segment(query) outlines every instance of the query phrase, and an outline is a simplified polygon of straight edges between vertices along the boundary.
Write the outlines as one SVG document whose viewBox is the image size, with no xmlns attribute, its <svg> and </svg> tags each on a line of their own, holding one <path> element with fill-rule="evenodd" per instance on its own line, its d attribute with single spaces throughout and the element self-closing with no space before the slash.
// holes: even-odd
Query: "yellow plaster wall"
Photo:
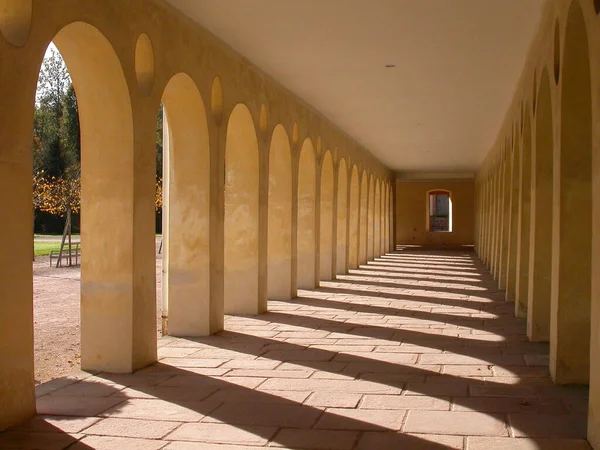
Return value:
<svg viewBox="0 0 600 450">
<path fill-rule="evenodd" d="M 588 439 L 594 449 L 600 449 L 600 128 L 600 19 L 600 3 L 590 0 L 548 0 L 544 5 L 540 26 L 531 46 L 519 81 L 499 132 L 477 175 L 476 250 L 488 267 L 498 264 L 498 255 L 490 251 L 491 245 L 498 244 L 498 235 L 491 232 L 500 220 L 489 207 L 491 187 L 503 164 L 512 164 L 511 191 L 505 205 L 511 227 L 503 223 L 502 246 L 508 250 L 508 265 L 507 300 L 515 300 L 515 275 L 520 270 L 518 256 L 525 251 L 515 232 L 516 225 L 531 214 L 529 256 L 528 317 L 532 311 L 538 316 L 529 318 L 531 339 L 550 339 L 550 371 L 555 381 L 561 384 L 590 384 Z M 532 177 L 531 198 L 531 211 L 524 211 L 518 201 L 520 193 L 520 180 L 524 178 L 522 166 L 528 171 L 527 160 L 522 165 L 523 151 L 531 143 L 531 172 L 524 175 Z M 546 331 L 541 338 L 532 333 L 532 324 L 542 320 Z M 533 137 L 524 132 L 528 121 L 533 125 Z M 536 209 L 538 202 L 544 208 L 542 216 Z M 546 164 L 539 164 L 538 157 L 546 158 Z M 540 230 L 544 226 L 551 229 L 550 233 Z M 551 211 L 546 203 L 551 196 Z"/>
<path fill-rule="evenodd" d="M 472 245 L 474 240 L 474 196 L 475 190 L 474 181 L 468 180 L 464 181 L 428 181 L 418 182 L 400 181 L 396 183 L 396 245 Z M 427 194 L 431 190 L 446 190 L 451 191 L 453 218 L 453 232 L 428 232 L 426 220 L 428 203 Z"/>
</svg>

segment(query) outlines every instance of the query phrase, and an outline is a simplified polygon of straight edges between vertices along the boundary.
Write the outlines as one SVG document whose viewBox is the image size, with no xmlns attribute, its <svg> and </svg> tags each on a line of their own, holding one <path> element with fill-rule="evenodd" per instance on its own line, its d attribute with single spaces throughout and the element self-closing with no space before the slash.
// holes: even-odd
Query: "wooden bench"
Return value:
<svg viewBox="0 0 600 450">
<path fill-rule="evenodd" d="M 69 264 L 67 265 L 73 265 L 72 263 L 73 257 L 75 260 L 75 265 L 79 265 L 79 261 L 81 256 L 80 242 L 71 242 L 71 250 L 69 253 L 69 246 L 66 241 L 63 248 L 63 253 L 61 256 L 59 250 L 52 250 L 50 253 L 50 266 L 52 267 L 53 260 L 57 260 L 57 264 L 56 267 L 62 267 L 62 260 L 67 260 Z"/>
</svg>

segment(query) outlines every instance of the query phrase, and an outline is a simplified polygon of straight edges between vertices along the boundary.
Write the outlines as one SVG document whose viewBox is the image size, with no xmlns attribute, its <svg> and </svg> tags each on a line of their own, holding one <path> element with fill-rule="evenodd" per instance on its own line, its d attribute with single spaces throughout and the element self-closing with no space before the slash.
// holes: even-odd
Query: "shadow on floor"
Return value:
<svg viewBox="0 0 600 450">
<path fill-rule="evenodd" d="M 540 449 L 586 449 L 587 388 L 552 386 L 547 369 L 548 345 L 527 342 L 524 321 L 513 317 L 513 307 L 492 289 L 493 281 L 471 252 L 402 252 L 389 255 L 385 264 L 368 264 L 368 280 L 334 280 L 293 300 L 269 302 L 270 312 L 257 316 L 228 318 L 226 331 L 210 337 L 191 339 L 164 338 L 161 342 L 161 362 L 130 375 L 99 374 L 58 380 L 39 388 L 38 410 L 46 415 L 0 435 L 0 448 L 31 448 L 36 439 L 52 439 L 52 448 L 126 448 L 126 438 L 147 439 L 166 449 L 190 448 L 167 442 L 202 442 L 234 449 L 233 445 L 318 449 L 420 449 L 495 448 L 493 439 L 530 438 Z M 405 256 L 415 259 L 447 260 L 456 258 L 480 279 L 485 291 L 472 291 L 479 284 L 473 279 L 463 290 L 456 288 L 444 270 L 426 272 L 437 285 L 425 296 L 407 294 L 415 285 L 374 282 L 372 276 L 386 278 L 391 268 L 403 264 L 394 260 Z M 393 292 L 377 292 L 373 288 L 389 289 Z"/>
</svg>

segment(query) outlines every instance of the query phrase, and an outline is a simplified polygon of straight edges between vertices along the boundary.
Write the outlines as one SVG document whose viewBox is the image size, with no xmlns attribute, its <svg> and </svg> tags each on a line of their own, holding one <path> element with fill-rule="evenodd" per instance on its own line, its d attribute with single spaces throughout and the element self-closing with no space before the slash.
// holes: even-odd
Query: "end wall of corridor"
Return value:
<svg viewBox="0 0 600 450">
<path fill-rule="evenodd" d="M 472 245 L 474 240 L 474 200 L 475 186 L 473 180 L 408 181 L 400 181 L 396 182 L 396 245 Z M 450 192 L 452 204 L 452 232 L 427 232 L 428 192 L 434 190 L 445 190 Z"/>
</svg>

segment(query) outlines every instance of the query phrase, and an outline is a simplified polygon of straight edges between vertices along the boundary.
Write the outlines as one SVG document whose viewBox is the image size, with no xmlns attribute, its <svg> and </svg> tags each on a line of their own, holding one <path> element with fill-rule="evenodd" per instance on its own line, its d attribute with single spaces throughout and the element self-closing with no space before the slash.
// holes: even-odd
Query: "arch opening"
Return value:
<svg viewBox="0 0 600 450">
<path fill-rule="evenodd" d="M 33 294 L 34 352 L 33 356 L 35 384 L 44 383 L 56 378 L 68 375 L 80 369 L 81 341 L 80 225 L 81 187 L 81 157 L 79 107 L 71 77 L 64 60 L 54 43 L 50 43 L 46 50 L 39 74 L 34 105 L 32 151 L 33 155 Z M 54 283 L 48 282 L 53 277 Z M 59 297 L 57 291 L 63 294 Z"/>
</svg>

